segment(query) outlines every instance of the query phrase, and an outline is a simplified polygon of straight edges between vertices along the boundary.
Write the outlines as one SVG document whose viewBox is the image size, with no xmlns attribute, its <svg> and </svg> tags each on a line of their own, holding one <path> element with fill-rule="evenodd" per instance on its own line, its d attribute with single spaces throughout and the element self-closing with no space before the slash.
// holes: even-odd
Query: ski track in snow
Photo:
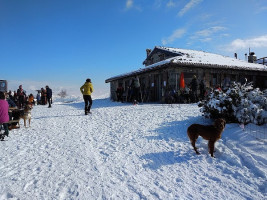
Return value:
<svg viewBox="0 0 267 200">
<path fill-rule="evenodd" d="M 10 132 L 10 137 L 0 143 L 1 154 L 0 163 L 0 199 L 157 199 L 266 199 L 267 190 L 266 145 L 252 137 L 242 133 L 236 124 L 227 124 L 221 140 L 216 143 L 215 159 L 208 155 L 207 142 L 200 137 L 197 142 L 201 155 L 196 155 L 187 137 L 186 131 L 188 126 L 193 123 L 206 123 L 210 122 L 203 119 L 197 105 L 170 105 L 154 104 L 132 105 L 126 103 L 122 104 L 105 99 L 96 99 L 93 104 L 92 115 L 84 116 L 83 103 L 53 104 L 52 110 L 45 106 L 35 106 L 32 112 L 32 124 L 30 128 L 25 128 L 21 124 L 21 128 Z M 245 137 L 240 140 L 240 136 Z"/>
</svg>

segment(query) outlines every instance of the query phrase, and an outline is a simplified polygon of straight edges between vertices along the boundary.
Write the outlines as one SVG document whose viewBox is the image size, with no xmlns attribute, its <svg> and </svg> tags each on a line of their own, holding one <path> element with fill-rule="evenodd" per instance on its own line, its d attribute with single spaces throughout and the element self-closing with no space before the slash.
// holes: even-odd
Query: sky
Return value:
<svg viewBox="0 0 267 200">
<path fill-rule="evenodd" d="M 146 57 L 146 48 L 152 49 L 156 46 L 162 46 L 198 50 L 234 57 L 234 53 L 237 53 L 239 59 L 245 59 L 244 54 L 250 51 L 255 52 L 258 58 L 267 56 L 267 28 L 266 24 L 267 14 L 267 0 L 122 0 L 100 0 L 96 1 L 88 0 L 0 0 L 0 79 L 8 80 L 9 90 L 16 90 L 21 83 L 28 94 L 49 84 L 55 94 L 64 89 L 70 95 L 80 95 L 79 87 L 85 82 L 86 78 L 91 78 L 95 90 L 94 94 L 98 95 L 109 92 L 109 85 L 104 81 L 111 77 L 143 68 L 142 64 Z"/>
</svg>

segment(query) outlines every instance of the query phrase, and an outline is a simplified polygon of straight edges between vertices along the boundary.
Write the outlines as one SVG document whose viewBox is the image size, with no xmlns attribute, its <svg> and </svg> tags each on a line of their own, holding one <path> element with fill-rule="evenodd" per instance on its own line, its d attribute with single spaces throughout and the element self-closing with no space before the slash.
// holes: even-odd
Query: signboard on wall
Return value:
<svg viewBox="0 0 267 200">
<path fill-rule="evenodd" d="M 0 80 L 0 91 L 5 92 L 7 91 L 7 81 L 5 80 Z"/>
</svg>

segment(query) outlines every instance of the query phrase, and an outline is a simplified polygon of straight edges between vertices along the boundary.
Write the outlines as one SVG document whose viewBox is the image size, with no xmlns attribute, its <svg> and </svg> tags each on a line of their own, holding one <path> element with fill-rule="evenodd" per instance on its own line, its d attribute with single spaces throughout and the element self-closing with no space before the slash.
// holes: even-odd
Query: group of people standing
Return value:
<svg viewBox="0 0 267 200">
<path fill-rule="evenodd" d="M 191 98 L 191 102 L 195 103 L 196 102 L 200 100 L 204 99 L 206 90 L 206 87 L 203 80 L 200 81 L 200 83 L 198 83 L 196 75 L 194 75 L 189 85 L 190 89 L 189 88 L 189 93 Z M 198 88 L 199 90 L 199 95 L 198 92 Z"/>
<path fill-rule="evenodd" d="M 176 92 L 174 89 L 172 89 L 166 93 L 165 99 L 166 103 L 175 103 L 173 102 L 182 103 L 195 103 L 199 101 L 204 99 L 207 91 L 203 80 L 202 79 L 199 83 L 197 80 L 197 79 L 196 75 L 193 75 L 191 82 L 187 85 L 184 86 L 184 88 L 180 88 L 180 90 Z"/>
<path fill-rule="evenodd" d="M 20 109 L 24 107 L 26 103 L 33 105 L 36 103 L 38 104 L 45 105 L 48 103 L 49 103 L 49 107 L 51 107 L 52 101 L 52 89 L 48 86 L 44 87 L 47 89 L 42 88 L 40 91 L 39 90 L 36 96 L 36 101 L 38 102 L 35 102 L 35 99 L 33 94 L 27 95 L 25 90 L 23 88 L 21 84 L 18 89 L 12 93 L 10 90 L 8 93 L 8 99 L 11 99 L 18 108 Z"/>
<path fill-rule="evenodd" d="M 173 89 L 168 90 L 165 97 L 166 101 L 166 103 L 174 102 L 183 103 L 195 103 L 202 100 L 206 98 L 210 92 L 214 91 L 215 90 L 222 91 L 221 87 L 218 85 L 217 84 L 214 88 L 208 87 L 205 86 L 204 80 L 202 80 L 198 81 L 196 76 L 195 74 L 192 78 L 191 82 L 183 88 L 182 88 L 178 91 L 177 92 Z"/>
<path fill-rule="evenodd" d="M 18 124 L 18 120 L 20 119 L 21 114 L 23 111 L 25 104 L 26 106 L 26 100 L 30 105 L 30 102 L 34 99 L 32 94 L 28 96 L 26 96 L 26 92 L 22 89 L 22 85 L 20 85 L 18 90 L 13 92 L 15 93 L 13 95 L 11 91 L 5 92 L 1 91 L 0 94 L 0 123 L 1 127 L 4 131 L 4 135 L 2 132 L 0 135 L 0 139 L 3 140 L 4 136 L 8 136 L 9 134 L 9 130 L 19 128 Z"/>
<path fill-rule="evenodd" d="M 47 85 L 44 90 L 44 88 L 40 88 L 42 89 L 40 91 L 39 89 L 36 97 L 38 106 L 39 105 L 46 105 L 48 102 L 48 107 L 51 108 L 52 100 L 52 89 Z"/>
<path fill-rule="evenodd" d="M 133 102 L 134 105 L 139 103 L 142 99 L 141 87 L 139 79 L 136 75 L 132 80 L 130 85 L 127 89 L 127 101 L 132 102 Z M 125 91 L 124 92 L 123 84 L 121 83 L 119 83 L 119 85 L 116 91 L 117 99 L 117 101 L 124 102 L 123 95 Z"/>
<path fill-rule="evenodd" d="M 167 89 L 164 89 L 164 94 L 166 103 L 171 102 L 175 102 L 180 103 L 185 102 L 190 103 L 194 103 L 200 100 L 204 99 L 206 90 L 206 88 L 203 80 L 199 81 L 198 83 L 196 75 L 193 75 L 191 82 L 183 88 L 177 92 L 172 88 L 167 87 Z M 125 90 L 122 83 L 119 83 L 119 84 L 116 90 L 117 101 L 122 102 L 125 100 L 129 102 L 133 102 L 133 104 L 135 104 L 141 101 L 145 101 L 149 99 L 150 93 L 151 92 L 149 88 L 145 88 L 141 87 L 139 80 L 139 79 L 136 75 L 131 81 L 130 86 L 126 88 L 126 92 Z M 127 96 L 126 97 L 125 99 L 123 95 Z"/>
<path fill-rule="evenodd" d="M 10 90 L 7 94 L 7 99 L 9 103 L 13 106 L 15 106 L 19 109 L 25 108 L 24 107 L 27 101 L 30 104 L 34 104 L 34 98 L 33 94 L 27 95 L 25 90 L 23 88 L 21 84 L 18 89 L 12 93 Z"/>
<path fill-rule="evenodd" d="M 8 92 L 4 92 L 0 91 L 0 125 L 3 126 L 4 132 L 3 134 L 0 134 L 0 139 L 3 140 L 4 136 L 8 136 L 9 134 L 9 130 L 10 130 L 16 127 L 11 128 L 12 124 L 9 123 L 12 118 L 10 109 L 13 108 L 17 108 L 17 110 L 23 110 L 24 106 L 29 104 L 33 105 L 35 104 L 34 100 L 34 96 L 31 94 L 27 97 L 26 92 L 23 88 L 21 84 L 16 92 L 15 90 L 13 95 L 11 91 Z M 92 113 L 90 111 L 92 104 L 92 99 L 91 95 L 93 91 L 93 86 L 91 82 L 91 79 L 86 79 L 86 81 L 80 88 L 80 90 L 83 95 L 84 100 L 85 104 L 85 115 L 88 115 L 88 113 Z M 44 88 L 46 89 L 42 88 L 40 92 L 39 90 L 36 98 L 38 104 L 44 104 L 49 103 L 48 107 L 51 108 L 52 100 L 52 89 L 47 86 Z M 18 114 L 18 118 L 19 120 L 19 116 Z"/>
<path fill-rule="evenodd" d="M 1 140 L 4 136 L 8 136 L 9 132 L 9 130 L 13 129 L 18 128 L 17 125 L 19 123 L 15 120 L 19 120 L 21 113 L 27 105 L 31 107 L 36 104 L 35 103 L 35 99 L 33 95 L 34 94 L 27 95 L 25 90 L 23 88 L 21 84 L 18 89 L 12 93 L 11 91 L 7 92 L 0 91 L 0 125 L 3 126 L 4 132 L 5 130 L 4 134 L 0 134 Z M 51 108 L 52 98 L 52 89 L 49 88 L 49 86 L 46 86 L 46 90 L 42 92 L 44 93 L 41 95 L 46 98 L 50 108 Z M 37 96 L 37 100 L 38 102 L 38 98 Z"/>
</svg>

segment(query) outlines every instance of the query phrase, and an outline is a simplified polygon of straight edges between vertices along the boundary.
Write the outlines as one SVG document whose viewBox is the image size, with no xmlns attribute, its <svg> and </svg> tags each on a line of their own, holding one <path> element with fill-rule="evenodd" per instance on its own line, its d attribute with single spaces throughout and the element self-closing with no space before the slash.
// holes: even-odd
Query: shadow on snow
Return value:
<svg viewBox="0 0 267 200">
<path fill-rule="evenodd" d="M 208 120 L 203 119 L 200 115 L 196 117 L 191 117 L 186 120 L 180 121 L 175 121 L 161 124 L 163 125 L 156 130 L 152 130 L 158 135 L 145 137 L 149 140 L 157 140 L 161 141 L 163 140 L 168 141 L 173 140 L 177 142 L 179 147 L 174 151 L 163 152 L 151 153 L 146 154 L 140 157 L 141 159 L 145 159 L 148 163 L 143 166 L 155 170 L 160 168 L 165 165 L 172 165 L 178 163 L 188 162 L 188 160 L 192 160 L 194 154 L 196 160 L 198 158 L 194 152 L 187 135 L 187 129 L 191 124 L 196 123 L 200 123 L 211 124 Z"/>
<path fill-rule="evenodd" d="M 187 136 L 187 129 L 191 124 L 196 123 L 207 124 L 211 124 L 211 121 L 203 118 L 202 116 L 190 117 L 188 119 L 181 121 L 176 121 L 163 123 L 160 127 L 156 129 L 151 131 L 152 132 L 158 135 L 145 137 L 149 140 L 159 140 L 159 141 L 163 140 L 168 141 L 173 140 L 181 144 L 180 148 L 175 151 L 161 152 L 153 153 L 149 153 L 142 156 L 140 158 L 145 160 L 148 162 L 143 166 L 155 170 L 156 170 L 166 165 L 172 165 L 178 163 L 185 163 L 189 160 L 196 159 L 200 159 L 195 154 Z M 128 103 L 115 102 L 111 101 L 109 97 L 104 99 L 97 99 L 93 100 L 92 109 L 101 108 L 113 107 L 132 106 L 132 103 Z M 70 103 L 69 105 L 75 108 L 83 110 L 84 108 L 84 102 L 79 102 L 77 103 Z"/>
<path fill-rule="evenodd" d="M 115 107 L 119 106 L 119 107 L 132 105 L 132 103 L 124 103 L 111 101 L 110 98 L 107 98 L 103 99 L 95 99 L 95 100 L 93 99 L 92 109 L 100 108 Z M 84 109 L 84 102 L 79 102 L 77 103 L 70 103 L 69 105 L 76 108 L 80 109 Z"/>
<path fill-rule="evenodd" d="M 129 102 L 125 102 L 123 103 L 110 100 L 110 98 L 106 98 L 102 99 L 93 99 L 92 110 L 95 109 L 100 108 L 117 107 L 129 106 L 133 106 L 133 103 Z M 77 102 L 73 103 L 68 103 L 68 105 L 78 109 L 84 109 L 84 102 Z M 150 104 L 161 105 L 163 104 L 155 103 L 147 103 Z M 140 105 L 147 104 L 145 103 L 140 103 Z M 65 103 L 64 105 L 66 105 Z"/>
</svg>

